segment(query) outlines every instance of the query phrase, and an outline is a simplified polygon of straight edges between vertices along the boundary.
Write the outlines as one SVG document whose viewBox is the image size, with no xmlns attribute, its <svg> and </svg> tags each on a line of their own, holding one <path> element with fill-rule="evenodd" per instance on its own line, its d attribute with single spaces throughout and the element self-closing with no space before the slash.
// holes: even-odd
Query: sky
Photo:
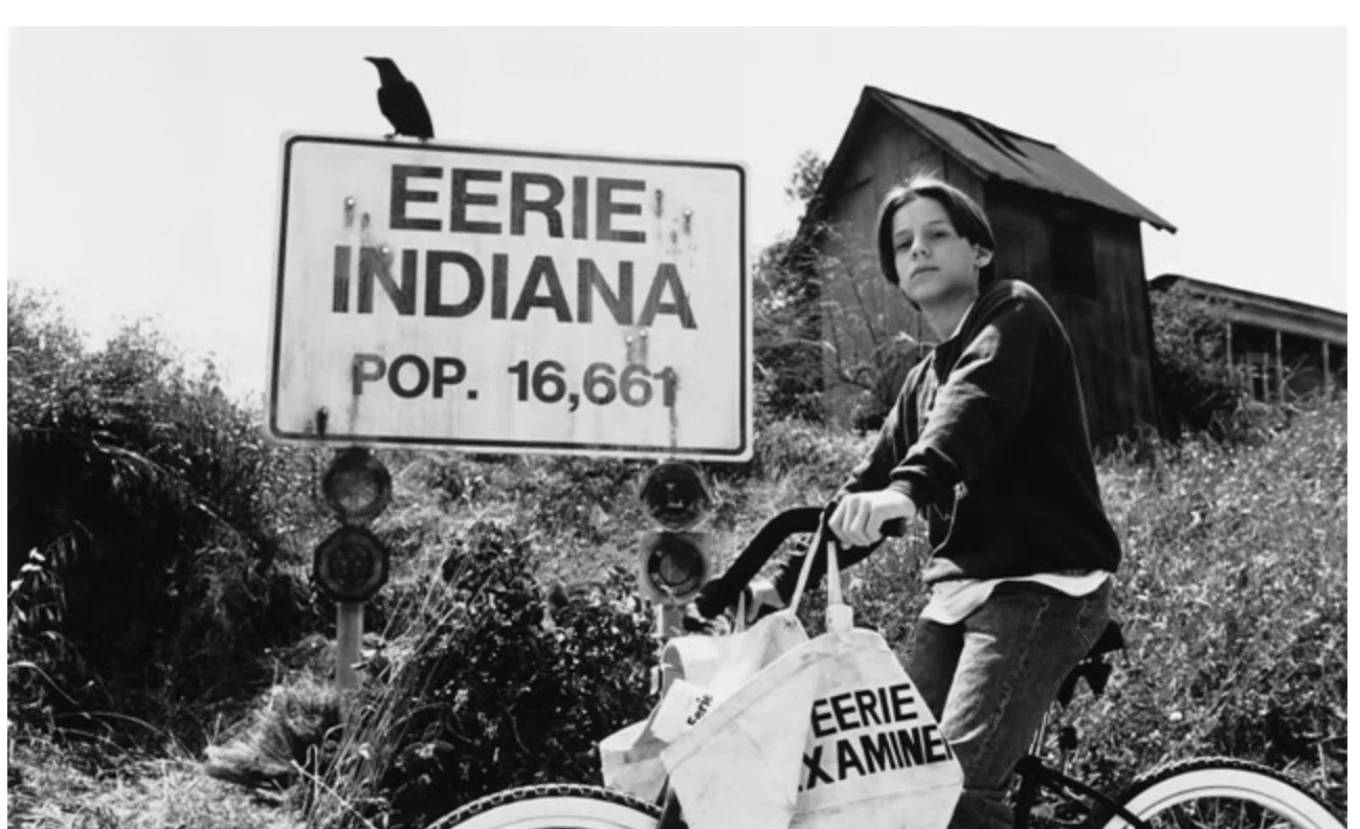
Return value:
<svg viewBox="0 0 1360 829">
<path fill-rule="evenodd" d="M 865 84 L 967 113 L 1056 146 L 1179 228 L 1175 235 L 1142 227 L 1147 277 L 1173 272 L 1346 312 L 1346 41 L 1344 29 L 980 29 L 976 28 L 714 29 L 362 29 L 10 29 L 8 48 L 8 270 L 10 282 L 55 290 L 68 315 L 97 345 L 128 321 L 148 317 L 190 356 L 213 355 L 235 393 L 256 397 L 265 389 L 279 190 L 281 136 L 288 131 L 377 137 L 389 131 L 376 106 L 377 74 L 363 55 L 390 55 L 425 94 L 439 141 L 467 145 L 738 162 L 748 169 L 749 256 L 795 227 L 799 211 L 783 191 L 800 152 L 832 156 Z"/>
</svg>

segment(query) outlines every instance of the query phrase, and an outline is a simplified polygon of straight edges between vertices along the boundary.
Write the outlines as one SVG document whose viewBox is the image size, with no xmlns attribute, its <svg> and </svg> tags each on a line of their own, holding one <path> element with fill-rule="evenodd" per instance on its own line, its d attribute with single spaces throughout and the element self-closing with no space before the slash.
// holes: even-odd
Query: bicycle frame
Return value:
<svg viewBox="0 0 1360 829">
<path fill-rule="evenodd" d="M 1083 797 L 1092 801 L 1091 813 L 1083 823 L 1084 826 L 1099 826 L 1114 816 L 1119 816 L 1137 829 L 1151 829 L 1148 825 L 1105 794 L 1052 768 L 1047 767 L 1033 754 L 1021 758 L 1014 772 L 1021 779 L 1013 814 L 1015 829 L 1029 829 L 1031 813 L 1041 789 L 1046 789 L 1071 801 Z"/>
</svg>

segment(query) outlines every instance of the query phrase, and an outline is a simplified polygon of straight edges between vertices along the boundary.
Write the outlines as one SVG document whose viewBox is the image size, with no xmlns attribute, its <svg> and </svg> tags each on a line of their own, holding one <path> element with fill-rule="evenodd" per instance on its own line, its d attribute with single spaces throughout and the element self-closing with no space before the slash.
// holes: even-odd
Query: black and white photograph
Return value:
<svg viewBox="0 0 1360 829">
<path fill-rule="evenodd" d="M 356 26 L 344 8 L 300 26 L 189 26 L 136 13 L 118 25 L 8 28 L 7 826 L 11 829 L 1103 829 L 1171 827 L 1340 829 L 1348 821 L 1348 243 L 1353 236 L 1349 28 L 1306 19 L 1293 26 L 929 25 L 907 6 L 873 20 L 847 8 L 843 25 L 792 25 L 773 9 L 708 26 L 587 14 L 575 25 L 550 25 L 528 5 L 515 25 L 417 24 L 414 7 Z"/>
</svg>

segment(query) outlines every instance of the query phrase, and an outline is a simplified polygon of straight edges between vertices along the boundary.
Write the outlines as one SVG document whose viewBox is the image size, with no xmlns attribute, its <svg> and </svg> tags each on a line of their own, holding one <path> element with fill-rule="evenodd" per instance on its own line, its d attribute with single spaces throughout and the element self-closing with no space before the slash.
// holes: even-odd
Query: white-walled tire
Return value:
<svg viewBox="0 0 1360 829">
<path fill-rule="evenodd" d="M 607 788 L 569 784 L 550 784 L 512 789 L 487 796 L 466 805 L 432 823 L 427 829 L 569 829 L 654 829 L 662 814 L 657 806 Z"/>
<path fill-rule="evenodd" d="M 1301 829 L 1342 829 L 1343 825 L 1323 804 L 1273 770 L 1243 761 L 1221 758 L 1203 758 L 1172 764 L 1148 773 L 1134 782 L 1119 801 L 1127 810 L 1153 827 L 1200 827 L 1218 829 L 1249 826 L 1276 829 L 1291 826 Z M 1103 824 L 1103 829 L 1127 829 L 1130 823 L 1117 816 Z"/>
</svg>

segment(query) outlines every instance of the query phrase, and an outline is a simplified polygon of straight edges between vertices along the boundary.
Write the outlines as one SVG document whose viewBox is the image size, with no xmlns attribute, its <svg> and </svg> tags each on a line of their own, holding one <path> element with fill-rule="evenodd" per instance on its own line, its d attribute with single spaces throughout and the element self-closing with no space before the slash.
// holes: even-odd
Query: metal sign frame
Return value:
<svg viewBox="0 0 1360 829">
<path fill-rule="evenodd" d="M 747 171 L 740 163 L 559 152 L 497 147 L 387 141 L 361 137 L 291 133 L 283 136 L 272 310 L 268 363 L 267 436 L 277 442 L 300 444 L 351 444 L 420 446 L 500 453 L 541 453 L 638 458 L 678 458 L 723 462 L 745 462 L 752 455 L 753 417 L 751 278 L 747 260 Z M 308 145 L 340 145 L 410 153 L 479 155 L 560 161 L 716 170 L 736 173 L 740 228 L 727 232 L 738 240 L 734 272 L 739 273 L 737 331 L 716 333 L 712 336 L 732 337 L 740 364 L 737 368 L 735 446 L 680 445 L 675 436 L 675 407 L 671 407 L 671 443 L 583 442 L 509 438 L 489 440 L 452 435 L 448 437 L 381 432 L 358 433 L 341 428 L 345 413 L 318 409 L 304 428 L 295 416 L 286 424 L 280 418 L 281 380 L 285 317 L 285 283 L 289 260 L 288 239 L 295 152 Z M 355 354 L 354 376 L 359 376 L 359 355 Z M 642 279 L 636 290 L 646 293 L 647 285 Z M 633 366 L 631 356 L 625 366 Z"/>
</svg>

